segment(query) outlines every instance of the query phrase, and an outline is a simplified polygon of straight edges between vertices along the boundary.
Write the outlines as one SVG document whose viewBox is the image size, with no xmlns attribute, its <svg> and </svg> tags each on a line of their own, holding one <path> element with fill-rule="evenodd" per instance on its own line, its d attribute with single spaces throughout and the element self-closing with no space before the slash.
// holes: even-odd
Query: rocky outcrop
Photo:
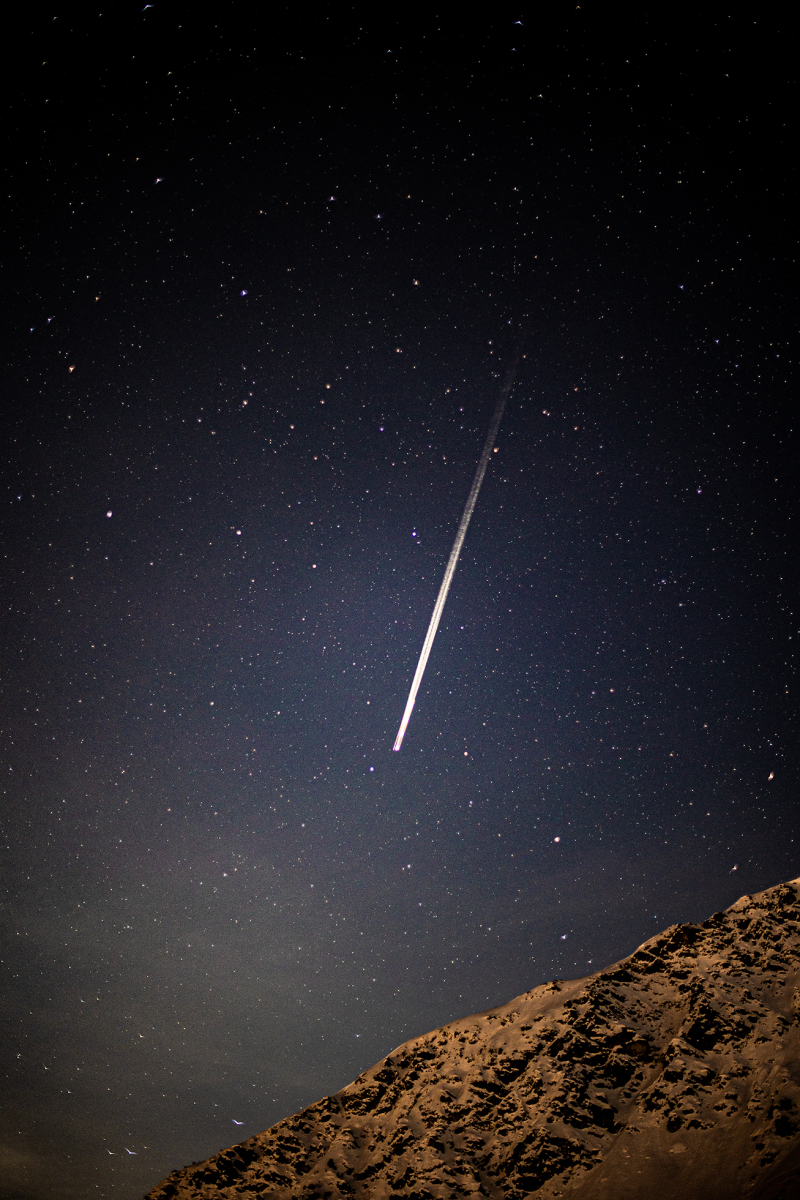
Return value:
<svg viewBox="0 0 800 1200">
<path fill-rule="evenodd" d="M 627 959 L 584 980 L 549 982 L 499 1007 L 460 1020 L 404 1044 L 339 1093 L 200 1164 L 175 1172 L 151 1192 L 146 1200 L 384 1200 L 434 1200 L 467 1197 L 518 1200 L 531 1195 L 586 1200 L 796 1200 L 800 1195 L 800 879 L 738 901 L 700 925 L 676 925 L 646 942 Z"/>
</svg>

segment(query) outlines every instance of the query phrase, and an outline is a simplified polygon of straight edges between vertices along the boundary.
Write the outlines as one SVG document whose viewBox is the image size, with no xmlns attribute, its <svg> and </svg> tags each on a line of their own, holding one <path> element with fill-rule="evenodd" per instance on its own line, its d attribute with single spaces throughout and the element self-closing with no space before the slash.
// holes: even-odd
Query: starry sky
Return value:
<svg viewBox="0 0 800 1200">
<path fill-rule="evenodd" d="M 174 3 L 21 7 L 11 44 L 19 69 L 4 118 L 2 641 L 2 1200 L 134 1200 L 172 1169 L 247 1137 L 346 1083 L 405 1039 L 555 978 L 587 975 L 672 922 L 703 919 L 740 896 L 797 875 L 797 482 L 790 277 L 795 265 L 791 40 L 772 11 L 729 16 L 723 7 L 618 12 L 598 4 L 406 12 L 329 5 L 254 7 L 237 1 L 207 10 Z M 520 342 L 524 353 L 402 751 L 391 752 L 428 622 L 504 374 Z"/>
</svg>

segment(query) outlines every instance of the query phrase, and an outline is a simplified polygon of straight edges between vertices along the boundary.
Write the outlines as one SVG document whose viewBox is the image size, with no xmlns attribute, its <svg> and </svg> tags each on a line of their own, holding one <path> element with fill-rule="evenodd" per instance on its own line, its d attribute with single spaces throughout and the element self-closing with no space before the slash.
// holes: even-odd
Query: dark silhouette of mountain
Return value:
<svg viewBox="0 0 800 1200">
<path fill-rule="evenodd" d="M 457 1021 L 404 1044 L 340 1092 L 207 1161 L 175 1172 L 149 1193 L 147 1200 L 246 1200 L 269 1197 L 278 1200 L 428 1200 L 461 1197 L 519 1200 L 530 1196 L 593 1200 L 794 1200 L 800 1198 L 800 879 L 742 899 L 699 925 L 675 925 L 646 942 L 628 958 L 588 978 L 547 983 L 501 1006 Z"/>
</svg>

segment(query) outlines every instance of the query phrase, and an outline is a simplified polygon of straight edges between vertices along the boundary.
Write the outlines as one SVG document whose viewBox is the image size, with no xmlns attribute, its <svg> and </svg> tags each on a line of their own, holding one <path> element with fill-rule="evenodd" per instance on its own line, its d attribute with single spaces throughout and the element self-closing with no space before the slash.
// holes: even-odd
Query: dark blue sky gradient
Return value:
<svg viewBox="0 0 800 1200">
<path fill-rule="evenodd" d="M 17 14 L 21 87 L 9 98 L 5 159 L 8 212 L 2 312 L 5 414 L 2 619 L 4 1068 L 0 1200 L 134 1200 L 173 1168 L 250 1135 L 346 1083 L 404 1039 L 554 978 L 590 974 L 672 922 L 702 919 L 738 897 L 797 874 L 797 457 L 788 277 L 794 251 L 790 41 L 775 23 L 716 12 L 620 18 L 596 7 L 399 19 L 326 7 L 253 18 L 250 6 L 227 4 L 213 16 L 168 4 Z M 391 750 L 438 588 L 506 366 L 522 333 L 526 348 L 402 751 Z"/>
</svg>

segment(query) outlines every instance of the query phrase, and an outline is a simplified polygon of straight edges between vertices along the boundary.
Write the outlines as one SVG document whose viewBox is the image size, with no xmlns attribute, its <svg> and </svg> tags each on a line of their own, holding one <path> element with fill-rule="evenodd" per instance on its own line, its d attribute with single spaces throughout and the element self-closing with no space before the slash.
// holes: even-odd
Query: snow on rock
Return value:
<svg viewBox="0 0 800 1200">
<path fill-rule="evenodd" d="M 676 925 L 649 940 L 625 960 L 582 980 L 549 982 L 497 1008 L 459 1020 L 404 1044 L 337 1094 L 202 1163 L 176 1171 L 148 1194 L 147 1200 L 401 1200 L 449 1200 L 456 1197 L 488 1197 L 494 1200 L 564 1197 L 574 1200 L 796 1200 L 800 1195 L 800 879 L 742 899 L 699 925 Z"/>
</svg>

